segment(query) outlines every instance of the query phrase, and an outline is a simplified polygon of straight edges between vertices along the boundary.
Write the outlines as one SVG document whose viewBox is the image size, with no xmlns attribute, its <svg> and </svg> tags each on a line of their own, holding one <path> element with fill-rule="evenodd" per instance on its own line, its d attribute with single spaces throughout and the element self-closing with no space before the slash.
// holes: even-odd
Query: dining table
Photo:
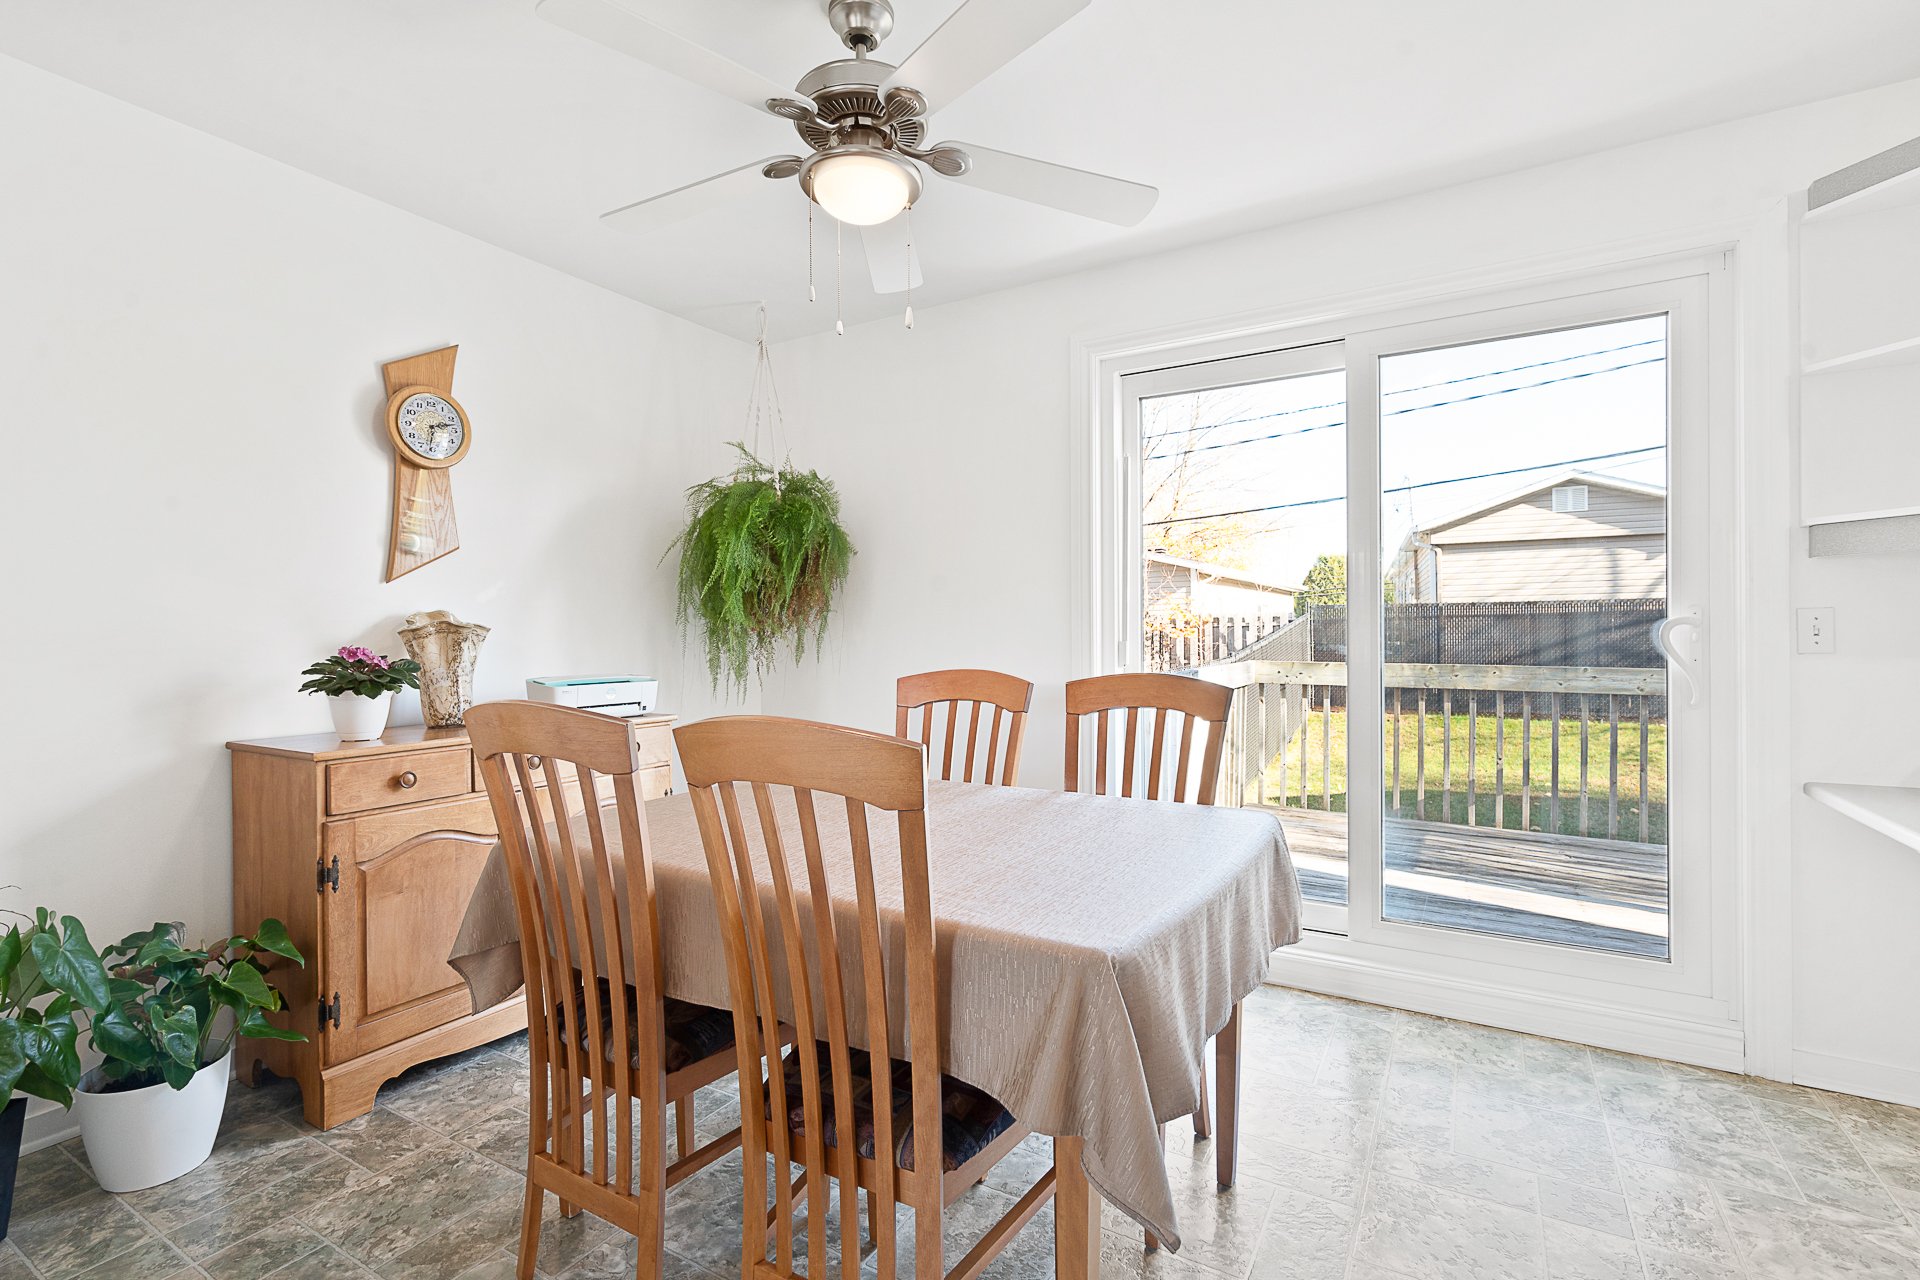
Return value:
<svg viewBox="0 0 1920 1280">
<path fill-rule="evenodd" d="M 1270 811 L 935 780 L 928 782 L 926 823 L 941 998 L 941 1070 L 998 1098 L 1023 1126 L 1054 1139 L 1056 1262 L 1060 1277 L 1087 1280 L 1099 1274 L 1102 1199 L 1133 1219 L 1166 1249 L 1179 1249 L 1180 1231 L 1164 1155 L 1164 1125 L 1201 1107 L 1207 1043 L 1217 1037 L 1215 1125 L 1219 1181 L 1231 1185 L 1236 1141 L 1240 1002 L 1262 983 L 1270 954 L 1300 937 L 1301 895 L 1281 825 Z M 665 993 L 672 999 L 729 1008 L 727 961 L 691 796 L 673 793 L 644 805 L 644 831 L 656 888 Z M 497 846 L 484 867 L 447 962 L 466 979 L 476 1011 L 492 1006 L 524 985 L 518 925 L 505 855 Z M 874 824 L 874 867 L 898 857 L 891 822 Z M 879 887 L 882 914 L 899 909 L 896 879 Z M 763 902 L 772 907 L 771 871 L 763 870 Z M 625 852 L 609 849 L 618 869 Z"/>
</svg>

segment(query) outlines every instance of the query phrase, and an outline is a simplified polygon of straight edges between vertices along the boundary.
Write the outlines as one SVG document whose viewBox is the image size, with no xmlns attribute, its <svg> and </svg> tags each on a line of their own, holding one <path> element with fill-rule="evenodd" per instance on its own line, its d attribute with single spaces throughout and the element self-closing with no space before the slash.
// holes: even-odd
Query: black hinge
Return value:
<svg viewBox="0 0 1920 1280">
<path fill-rule="evenodd" d="M 317 860 L 316 865 L 317 879 L 316 892 L 329 889 L 337 893 L 340 882 L 340 864 L 338 856 L 334 856 L 330 864 Z"/>
<path fill-rule="evenodd" d="M 329 1021 L 334 1029 L 338 1029 L 341 1025 L 340 1002 L 340 994 L 336 991 L 333 995 L 330 1003 L 324 999 L 319 1002 L 319 1023 L 323 1028 Z"/>
</svg>

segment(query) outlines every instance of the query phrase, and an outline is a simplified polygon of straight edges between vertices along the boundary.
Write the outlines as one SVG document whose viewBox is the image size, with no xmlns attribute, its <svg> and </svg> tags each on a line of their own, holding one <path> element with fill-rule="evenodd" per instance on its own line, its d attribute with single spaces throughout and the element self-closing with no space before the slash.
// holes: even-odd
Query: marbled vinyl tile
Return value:
<svg viewBox="0 0 1920 1280">
<path fill-rule="evenodd" d="M 1185 1247 L 1145 1252 L 1140 1226 L 1110 1206 L 1103 1219 L 1102 1266 L 1110 1280 L 1906 1280 L 1920 1279 L 1920 1111 L 1268 987 L 1245 1002 L 1240 1175 L 1228 1194 L 1214 1187 L 1214 1148 L 1183 1118 L 1168 1124 L 1166 1154 Z M 234 1089 L 215 1157 L 177 1182 L 121 1198 L 97 1190 L 78 1141 L 24 1158 L 11 1240 L 0 1243 L 0 1280 L 309 1280 L 506 1280 L 515 1273 L 526 1147 L 526 1039 L 516 1037 L 413 1070 L 383 1088 L 373 1114 L 320 1135 L 303 1123 L 297 1089 L 283 1080 Z M 741 1161 L 735 1153 L 668 1193 L 666 1280 L 720 1280 L 740 1275 Z M 544 1280 L 598 1280 L 634 1274 L 634 1243 L 620 1230 L 586 1212 L 564 1220 L 552 1195 L 545 1196 L 537 1270 Z M 1031 1137 L 951 1207 L 942 1226 L 948 1267 L 1052 1164 L 1051 1140 Z M 1051 1206 L 1044 1207 L 981 1280 L 1045 1280 L 1053 1274 Z M 702 1142 L 738 1124 L 739 1094 L 731 1078 L 699 1092 L 693 1111 Z M 914 1223 L 899 1215 L 900 1256 L 910 1274 Z M 824 1225 L 837 1261 L 837 1208 Z"/>
</svg>

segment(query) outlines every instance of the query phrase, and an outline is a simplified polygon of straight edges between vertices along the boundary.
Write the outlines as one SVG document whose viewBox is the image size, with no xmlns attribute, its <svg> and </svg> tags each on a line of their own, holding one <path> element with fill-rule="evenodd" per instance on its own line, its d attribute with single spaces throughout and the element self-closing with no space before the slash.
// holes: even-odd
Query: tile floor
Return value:
<svg viewBox="0 0 1920 1280">
<path fill-rule="evenodd" d="M 1210 1148 L 1181 1126 L 1170 1127 L 1168 1160 L 1181 1208 L 1184 1249 L 1143 1255 L 1139 1229 L 1110 1210 L 1103 1271 L 1118 1280 L 1821 1280 L 1826 1277 L 1920 1278 L 1920 1112 L 1271 988 L 1249 1001 L 1241 1176 L 1233 1192 L 1216 1194 Z M 414 1071 L 386 1086 L 372 1115 L 323 1135 L 303 1125 L 291 1085 L 235 1090 L 219 1146 L 209 1164 L 177 1182 L 121 1198 L 93 1186 L 78 1141 L 32 1154 L 22 1164 L 11 1240 L 0 1245 L 0 1280 L 368 1277 L 480 1280 L 511 1276 L 524 1155 L 525 1041 L 511 1040 Z M 739 1177 L 736 1155 L 671 1193 L 668 1280 L 737 1276 Z M 541 1273 L 574 1280 L 632 1275 L 632 1256 L 622 1234 L 588 1216 L 547 1222 Z M 1046 1166 L 1049 1148 L 1035 1140 L 949 1211 L 950 1263 Z M 1005 1280 L 1039 1280 L 1051 1272 L 1051 1217 L 1044 1211 L 988 1273 Z M 706 1092 L 695 1114 L 706 1136 L 731 1128 L 738 1104 L 727 1086 Z"/>
</svg>

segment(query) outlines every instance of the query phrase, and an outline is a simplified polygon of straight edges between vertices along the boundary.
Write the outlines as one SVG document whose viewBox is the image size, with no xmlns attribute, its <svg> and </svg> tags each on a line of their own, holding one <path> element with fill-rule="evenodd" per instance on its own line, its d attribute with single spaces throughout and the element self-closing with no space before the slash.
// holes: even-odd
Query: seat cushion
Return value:
<svg viewBox="0 0 1920 1280">
<path fill-rule="evenodd" d="M 1014 1124 L 1014 1117 L 1002 1104 L 977 1088 L 943 1074 L 941 1078 L 942 1143 L 944 1170 L 951 1173 L 972 1159 Z M 875 1147 L 874 1082 L 869 1054 L 854 1049 L 850 1054 L 854 1137 L 858 1156 L 873 1159 Z M 898 1168 L 911 1172 L 915 1167 L 910 1062 L 891 1059 L 894 1159 Z M 787 1053 L 783 1073 L 790 1129 L 804 1135 L 806 1118 L 798 1047 Z M 837 1148 L 836 1100 L 833 1094 L 830 1048 L 825 1042 L 816 1044 L 826 1123 L 825 1145 Z"/>
<path fill-rule="evenodd" d="M 729 1049 L 735 1042 L 732 1012 L 670 999 L 665 999 L 664 1071 L 671 1073 Z M 568 1036 L 567 1026 L 580 1026 L 579 1046 L 590 1049 L 584 990 L 576 990 L 574 1004 L 577 1015 L 571 1019 L 561 1010 L 562 1037 Z M 638 1019 L 636 990 L 623 984 L 626 1003 L 629 1060 L 637 1067 Z M 613 1009 L 608 981 L 597 979 L 603 1040 L 610 1039 L 613 1025 Z"/>
</svg>

